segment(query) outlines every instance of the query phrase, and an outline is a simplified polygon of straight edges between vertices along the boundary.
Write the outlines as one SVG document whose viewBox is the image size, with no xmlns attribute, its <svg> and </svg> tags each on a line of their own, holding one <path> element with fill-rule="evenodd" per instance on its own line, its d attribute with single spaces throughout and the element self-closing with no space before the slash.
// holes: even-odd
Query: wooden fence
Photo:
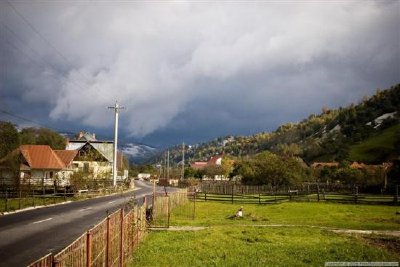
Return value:
<svg viewBox="0 0 400 267">
<path fill-rule="evenodd" d="M 52 267 L 101 266 L 126 266 L 133 255 L 133 251 L 137 248 L 141 239 L 145 236 L 146 230 L 146 199 L 142 206 L 136 206 L 127 212 L 122 208 L 116 211 L 94 227 L 89 230 L 60 252 L 55 255 L 50 254 L 29 265 L 28 267 Z"/>
<path fill-rule="evenodd" d="M 399 187 L 398 185 L 392 190 L 393 194 L 369 194 L 362 191 L 358 186 L 342 185 L 328 185 L 320 183 L 304 184 L 294 188 L 285 187 L 277 188 L 265 185 L 261 186 L 254 186 L 229 183 L 202 183 L 198 188 L 197 201 L 217 201 L 248 204 L 260 204 L 277 203 L 287 201 L 326 201 L 361 204 L 377 204 L 398 205 L 400 201 L 399 196 Z"/>
<path fill-rule="evenodd" d="M 166 194 L 159 194 L 155 195 L 153 200 L 154 204 L 152 208 L 151 221 L 151 227 L 158 228 L 167 228 L 169 227 L 171 212 L 175 207 L 179 206 L 184 205 L 190 201 L 192 194 L 188 193 L 188 189 L 180 189 L 179 191 L 165 195 Z M 193 204 L 194 206 L 194 201 Z"/>
</svg>

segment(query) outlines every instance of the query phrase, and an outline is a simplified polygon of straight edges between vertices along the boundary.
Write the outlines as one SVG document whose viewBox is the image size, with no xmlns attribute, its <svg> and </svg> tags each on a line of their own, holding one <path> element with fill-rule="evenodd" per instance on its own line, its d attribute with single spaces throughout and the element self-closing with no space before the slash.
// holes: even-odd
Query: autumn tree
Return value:
<svg viewBox="0 0 400 267">
<path fill-rule="evenodd" d="M 14 150 L 19 147 L 19 141 L 18 132 L 16 128 L 12 123 L 0 121 L 0 159 L 8 155 L 8 154 Z"/>
<path fill-rule="evenodd" d="M 296 185 L 308 178 L 311 174 L 306 166 L 305 166 L 295 158 L 291 157 L 282 157 L 270 152 L 263 152 L 250 159 L 244 160 L 237 165 L 236 170 L 242 177 L 242 182 L 245 184 L 251 184 L 256 185 L 269 184 L 275 187 L 284 186 L 291 186 Z"/>
<path fill-rule="evenodd" d="M 53 149 L 58 149 L 60 150 L 65 149 L 66 143 L 66 139 L 61 135 L 57 133 L 52 130 L 45 128 L 41 128 L 29 127 L 31 128 L 27 128 L 23 129 L 20 133 L 20 136 L 21 144 L 44 145 L 48 145 Z"/>
</svg>

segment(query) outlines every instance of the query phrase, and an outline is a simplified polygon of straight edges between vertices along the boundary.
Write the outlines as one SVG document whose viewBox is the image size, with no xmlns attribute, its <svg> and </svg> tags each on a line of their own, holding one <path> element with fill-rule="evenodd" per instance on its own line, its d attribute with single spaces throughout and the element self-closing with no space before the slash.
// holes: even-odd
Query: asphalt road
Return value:
<svg viewBox="0 0 400 267">
<path fill-rule="evenodd" d="M 151 194 L 153 188 L 150 183 L 139 181 L 135 181 L 136 190 L 123 194 L 119 194 L 98 198 L 81 201 L 67 203 L 59 205 L 31 210 L 0 216 L 0 266 L 26 266 L 36 260 L 50 252 L 56 253 L 67 246 L 86 231 L 98 223 L 107 216 L 107 212 L 111 213 L 128 203 L 135 196 L 137 200 L 141 201 L 145 195 Z M 157 187 L 157 191 L 164 191 L 163 187 Z"/>
</svg>

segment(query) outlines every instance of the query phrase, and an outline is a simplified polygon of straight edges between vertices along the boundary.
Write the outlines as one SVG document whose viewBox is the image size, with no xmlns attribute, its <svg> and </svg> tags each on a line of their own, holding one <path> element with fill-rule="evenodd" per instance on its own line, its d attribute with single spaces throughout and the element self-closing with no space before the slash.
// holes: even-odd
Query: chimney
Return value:
<svg viewBox="0 0 400 267">
<path fill-rule="evenodd" d="M 92 135 L 94 141 L 96 141 L 96 134 L 94 132 Z"/>
</svg>

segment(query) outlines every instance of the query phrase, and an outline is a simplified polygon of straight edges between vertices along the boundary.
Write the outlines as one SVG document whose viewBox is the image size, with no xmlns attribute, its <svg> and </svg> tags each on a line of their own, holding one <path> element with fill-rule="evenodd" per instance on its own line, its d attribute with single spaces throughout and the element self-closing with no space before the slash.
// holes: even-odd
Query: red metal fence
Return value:
<svg viewBox="0 0 400 267">
<path fill-rule="evenodd" d="M 189 200 L 194 200 L 194 193 L 189 193 L 187 189 L 180 189 L 173 193 L 169 193 L 168 195 L 162 194 L 155 195 L 153 199 L 154 203 L 152 210 L 151 227 L 156 228 L 168 228 L 170 225 L 170 219 L 171 213 L 176 207 L 184 205 L 190 202 L 192 205 L 188 205 L 189 211 L 189 217 L 193 217 L 194 208 L 195 202 Z"/>
<path fill-rule="evenodd" d="M 49 254 L 28 266 L 29 267 L 68 267 L 101 266 L 126 266 L 130 259 L 133 255 L 133 251 L 138 247 L 140 240 L 144 237 L 146 230 L 146 200 L 142 206 L 136 206 L 125 214 L 123 207 L 112 214 L 77 239 L 62 251 L 55 255 Z"/>
<path fill-rule="evenodd" d="M 136 205 L 127 212 L 122 208 L 110 215 L 98 224 L 79 237 L 70 245 L 55 255 L 49 254 L 33 263 L 27 267 L 82 267 L 105 266 L 109 267 L 116 266 L 127 266 L 133 256 L 133 252 L 139 245 L 141 239 L 145 236 L 147 227 L 146 214 L 146 199 L 145 197 L 142 206 Z M 178 206 L 188 203 L 191 196 L 186 189 L 181 189 L 176 192 L 165 195 L 157 195 L 153 197 L 153 226 L 164 227 L 168 227 L 171 210 Z M 190 208 L 190 213 L 195 211 Z"/>
</svg>

